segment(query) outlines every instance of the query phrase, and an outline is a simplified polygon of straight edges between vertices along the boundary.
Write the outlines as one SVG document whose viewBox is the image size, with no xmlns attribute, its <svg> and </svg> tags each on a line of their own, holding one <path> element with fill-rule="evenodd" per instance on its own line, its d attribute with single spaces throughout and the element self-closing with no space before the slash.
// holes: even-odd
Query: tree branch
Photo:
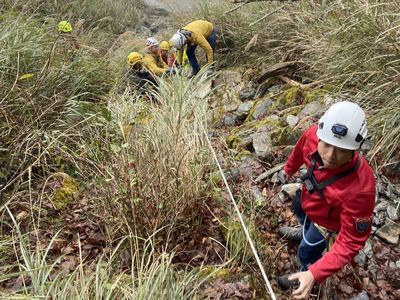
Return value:
<svg viewBox="0 0 400 300">
<path fill-rule="evenodd" d="M 262 74 L 257 77 L 254 81 L 255 83 L 260 84 L 270 77 L 274 77 L 280 75 L 287 74 L 297 69 L 297 66 L 301 63 L 297 61 L 290 61 L 288 62 L 284 62 L 278 63 L 272 66 L 271 66 L 262 72 Z"/>
<path fill-rule="evenodd" d="M 258 23 L 266 18 L 271 15 L 280 10 L 288 4 L 286 3 L 284 4 L 278 8 L 268 13 L 259 19 L 251 23 L 249 26 L 250 27 Z"/>
</svg>

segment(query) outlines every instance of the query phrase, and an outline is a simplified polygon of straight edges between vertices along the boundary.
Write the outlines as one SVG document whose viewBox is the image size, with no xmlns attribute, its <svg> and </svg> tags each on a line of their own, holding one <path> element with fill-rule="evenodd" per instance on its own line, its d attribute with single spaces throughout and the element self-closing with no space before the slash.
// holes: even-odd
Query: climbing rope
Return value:
<svg viewBox="0 0 400 300">
<path fill-rule="evenodd" d="M 247 239 L 249 243 L 254 256 L 255 257 L 260 270 L 267 287 L 267 291 L 271 296 L 273 300 L 276 300 L 276 297 L 263 267 L 256 249 L 245 224 L 236 202 L 234 198 L 225 176 L 222 169 L 215 152 L 208 137 L 207 132 L 202 124 L 201 124 L 203 131 L 207 141 L 209 147 L 213 155 L 213 157 L 218 167 L 231 200 L 234 206 Z"/>
</svg>

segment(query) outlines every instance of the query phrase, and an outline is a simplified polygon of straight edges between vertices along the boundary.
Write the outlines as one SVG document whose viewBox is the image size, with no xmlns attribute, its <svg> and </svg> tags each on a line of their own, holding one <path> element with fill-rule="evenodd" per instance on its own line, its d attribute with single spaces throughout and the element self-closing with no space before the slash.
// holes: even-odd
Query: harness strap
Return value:
<svg viewBox="0 0 400 300">
<path fill-rule="evenodd" d="M 307 169 L 306 178 L 307 179 L 311 182 L 312 186 L 319 194 L 324 200 L 326 199 L 323 193 L 323 189 L 327 186 L 331 185 L 332 184 L 338 180 L 356 171 L 360 166 L 361 162 L 360 163 L 360 158 L 358 158 L 356 164 L 350 168 L 343 171 L 331 177 L 320 183 L 316 180 L 316 178 L 314 174 L 314 171 L 316 164 L 317 159 L 321 159 L 317 151 L 316 152 L 312 154 L 310 167 Z M 304 179 L 303 181 L 305 183 L 306 183 Z"/>
<path fill-rule="evenodd" d="M 352 167 L 343 171 L 340 173 L 335 175 L 320 183 L 317 183 L 317 189 L 320 190 L 321 190 L 327 186 L 330 185 L 336 181 L 352 173 L 353 172 L 357 171 L 361 163 L 359 158 L 358 157 L 356 164 Z"/>
<path fill-rule="evenodd" d="M 322 199 L 326 200 L 326 199 L 323 193 L 323 189 L 327 186 L 332 184 L 338 180 L 352 173 L 353 172 L 357 171 L 361 163 L 360 158 L 358 158 L 356 164 L 353 166 L 331 177 L 320 183 L 316 179 L 314 172 L 313 174 L 316 164 L 317 160 L 320 159 L 318 152 L 312 154 L 311 160 L 311 164 L 306 173 L 306 179 L 302 180 L 305 184 L 308 190 L 307 184 L 307 180 L 311 183 L 312 187 L 318 192 Z M 315 223 L 314 224 L 324 238 L 324 240 L 319 241 L 315 243 L 311 243 L 306 240 L 304 241 L 310 246 L 314 246 L 326 241 L 328 251 L 332 246 L 337 236 L 335 232 Z M 304 227 L 303 227 L 303 237 L 305 240 Z"/>
<path fill-rule="evenodd" d="M 314 224 L 324 238 L 326 242 L 327 247 L 327 251 L 329 251 L 333 245 L 337 237 L 337 233 L 322 226 L 315 223 Z"/>
<path fill-rule="evenodd" d="M 307 245 L 313 247 L 322 243 L 326 241 L 325 235 L 320 231 L 317 225 L 317 224 L 314 223 L 314 224 L 323 236 L 324 238 L 318 241 L 314 242 L 313 243 L 307 240 L 305 232 L 305 225 L 307 221 L 307 216 L 306 214 L 303 225 L 302 226 L 302 237 L 303 239 Z"/>
</svg>

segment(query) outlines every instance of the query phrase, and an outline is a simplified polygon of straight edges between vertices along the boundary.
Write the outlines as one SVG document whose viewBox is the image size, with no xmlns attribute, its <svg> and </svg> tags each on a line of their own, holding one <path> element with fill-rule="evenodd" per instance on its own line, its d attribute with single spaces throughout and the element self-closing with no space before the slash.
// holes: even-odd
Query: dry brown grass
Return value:
<svg viewBox="0 0 400 300">
<path fill-rule="evenodd" d="M 398 44 L 398 28 L 399 16 L 394 12 L 399 10 L 400 5 L 399 1 L 357 0 L 349 1 L 301 1 L 280 3 L 268 1 L 248 4 L 232 12 L 226 13 L 234 6 L 225 4 L 214 7 L 210 2 L 202 2 L 194 17 L 206 18 L 216 24 L 220 32 L 220 47 L 225 50 L 216 56 L 223 64 L 230 66 L 237 63 L 254 67 L 263 67 L 283 61 L 301 61 L 304 67 L 296 72 L 295 79 L 305 83 L 322 80 L 333 94 L 337 93 L 346 94 L 368 111 L 370 135 L 375 145 L 371 155 L 386 161 L 399 150 L 399 139 L 394 138 L 399 135 L 400 96 L 398 87 L 400 63 L 400 48 Z M 266 15 L 268 16 L 260 22 L 254 22 Z"/>
</svg>

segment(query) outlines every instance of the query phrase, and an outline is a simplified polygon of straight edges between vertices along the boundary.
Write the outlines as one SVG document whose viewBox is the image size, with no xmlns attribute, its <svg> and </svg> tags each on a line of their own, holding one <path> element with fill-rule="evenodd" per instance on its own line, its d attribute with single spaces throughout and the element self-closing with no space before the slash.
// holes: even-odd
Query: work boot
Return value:
<svg viewBox="0 0 400 300">
<path fill-rule="evenodd" d="M 296 289 L 300 286 L 300 282 L 296 279 L 294 280 L 290 280 L 287 278 L 291 275 L 287 274 L 285 275 L 279 276 L 277 281 L 279 285 L 282 290 Z"/>
<path fill-rule="evenodd" d="M 284 226 L 279 228 L 278 229 L 278 233 L 283 237 L 289 240 L 296 242 L 300 242 L 302 239 L 302 228 L 300 227 L 296 227 L 298 228 L 292 227 Z"/>
<path fill-rule="evenodd" d="M 197 75 L 199 71 L 195 71 L 193 69 L 188 77 L 188 79 L 190 79 Z"/>
</svg>

